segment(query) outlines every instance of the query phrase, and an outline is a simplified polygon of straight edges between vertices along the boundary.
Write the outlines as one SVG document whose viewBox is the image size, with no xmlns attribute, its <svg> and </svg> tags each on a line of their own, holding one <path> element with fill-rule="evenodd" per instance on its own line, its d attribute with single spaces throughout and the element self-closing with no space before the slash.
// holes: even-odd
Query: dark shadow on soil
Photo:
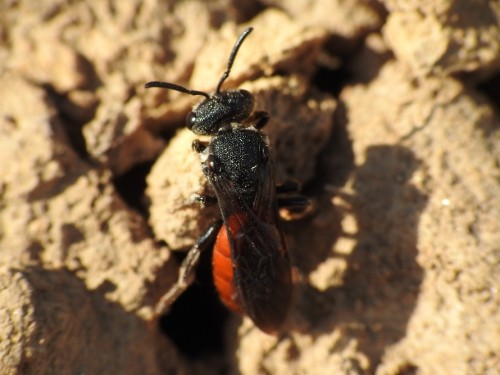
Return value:
<svg viewBox="0 0 500 375">
<path fill-rule="evenodd" d="M 330 332 L 336 328 L 341 328 L 347 336 L 354 338 L 359 342 L 360 348 L 370 359 L 372 372 L 376 368 L 386 348 L 405 337 L 407 324 L 415 308 L 423 276 L 421 267 L 417 263 L 417 234 L 420 216 L 427 203 L 427 197 L 410 183 L 410 178 L 420 163 L 411 151 L 398 145 L 382 145 L 369 148 L 366 154 L 366 161 L 352 172 L 354 193 L 348 196 L 339 190 L 321 204 L 318 213 L 324 220 L 323 228 L 307 231 L 301 245 L 297 247 L 303 253 L 297 257 L 297 265 L 305 276 L 325 260 L 332 256 L 345 259 L 347 266 L 341 285 L 321 291 L 309 285 L 304 285 L 298 302 L 299 330 L 317 336 Z M 342 236 L 355 240 L 355 247 L 349 255 L 335 254 L 335 243 Z M 343 233 L 340 223 L 342 215 L 353 214 L 357 228 L 356 233 Z M 347 212 L 342 213 L 340 209 L 332 205 L 331 198 L 338 195 L 347 205 Z M 345 179 L 345 174 L 333 186 Z M 352 154 L 345 154 L 347 161 Z"/>
<path fill-rule="evenodd" d="M 201 359 L 205 357 L 223 356 L 225 351 L 224 328 L 230 313 L 220 302 L 212 279 L 211 262 L 212 250 L 202 253 L 200 263 L 197 269 L 195 283 L 191 286 L 175 301 L 170 311 L 160 319 L 160 328 L 174 343 L 181 353 L 190 359 Z"/>
</svg>

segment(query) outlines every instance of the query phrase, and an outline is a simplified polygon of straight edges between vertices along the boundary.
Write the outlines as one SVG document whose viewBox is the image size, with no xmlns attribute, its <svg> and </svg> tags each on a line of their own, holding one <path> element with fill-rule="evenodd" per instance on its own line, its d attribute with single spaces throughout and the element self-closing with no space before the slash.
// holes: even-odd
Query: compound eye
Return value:
<svg viewBox="0 0 500 375">
<path fill-rule="evenodd" d="M 196 119 L 197 121 L 196 114 L 193 112 L 191 112 L 187 115 L 186 120 L 186 124 L 187 128 L 191 130 L 194 125 L 196 124 Z"/>
</svg>

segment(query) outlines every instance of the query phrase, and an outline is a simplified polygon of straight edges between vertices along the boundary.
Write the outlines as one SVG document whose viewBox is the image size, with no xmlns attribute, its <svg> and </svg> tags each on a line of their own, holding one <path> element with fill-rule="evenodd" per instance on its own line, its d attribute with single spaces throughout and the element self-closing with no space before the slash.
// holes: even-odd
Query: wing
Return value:
<svg viewBox="0 0 500 375">
<path fill-rule="evenodd" d="M 285 320 L 291 300 L 292 288 L 290 263 L 282 231 L 279 223 L 272 163 L 267 162 L 259 166 L 257 182 L 258 187 L 251 207 L 247 198 L 240 197 L 228 176 L 223 173 L 209 178 L 216 193 L 230 244 L 232 260 L 234 265 L 234 279 L 241 304 L 249 316 L 261 330 L 271 333 L 277 331 Z"/>
</svg>

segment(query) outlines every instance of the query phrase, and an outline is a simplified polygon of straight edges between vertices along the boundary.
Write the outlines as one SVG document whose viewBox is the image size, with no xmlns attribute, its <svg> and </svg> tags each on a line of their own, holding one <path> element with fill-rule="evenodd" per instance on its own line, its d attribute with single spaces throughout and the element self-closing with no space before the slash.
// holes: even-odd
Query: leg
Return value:
<svg viewBox="0 0 500 375">
<path fill-rule="evenodd" d="M 217 203 L 217 198 L 213 196 L 204 195 L 198 194 L 193 194 L 192 198 L 192 202 L 194 203 L 198 203 L 203 207 L 208 205 L 212 205 L 216 203 Z M 198 140 L 194 140 L 192 143 L 192 149 L 199 154 L 199 153 L 203 152 L 208 146 L 210 144 L 207 142 L 202 141 Z"/>
<path fill-rule="evenodd" d="M 284 182 L 276 185 L 276 191 L 278 195 L 282 194 L 293 193 L 299 193 L 301 189 L 301 185 L 298 181 L 294 180 L 288 180 Z"/>
<path fill-rule="evenodd" d="M 311 214 L 315 210 L 315 206 L 309 198 L 299 195 L 294 196 L 278 198 L 279 213 L 282 220 L 289 221 L 301 219 Z"/>
<path fill-rule="evenodd" d="M 278 207 L 294 211 L 301 211 L 307 209 L 307 207 L 311 205 L 310 199 L 300 194 L 301 186 L 299 182 L 294 180 L 289 180 L 281 183 L 276 186 L 276 190 L 278 205 Z"/>
<path fill-rule="evenodd" d="M 284 208 L 284 209 L 296 211 L 297 210 L 305 210 L 311 203 L 310 199 L 304 196 L 300 195 L 295 195 L 297 196 L 281 197 L 278 196 L 277 200 L 279 209 L 280 208 Z"/>
<path fill-rule="evenodd" d="M 288 221 L 303 218 L 314 210 L 312 201 L 308 198 L 300 194 L 301 186 L 299 182 L 290 180 L 276 186 L 277 199 L 277 203 L 280 210 L 280 214 L 281 218 Z"/>
<path fill-rule="evenodd" d="M 179 270 L 179 275 L 176 283 L 172 286 L 168 292 L 163 295 L 154 307 L 154 317 L 158 317 L 164 314 L 181 294 L 191 285 L 194 280 L 196 267 L 199 261 L 201 252 L 210 247 L 213 243 L 222 225 L 222 220 L 217 220 L 204 232 L 189 251 L 187 256 L 182 263 Z"/>
<path fill-rule="evenodd" d="M 197 139 L 192 142 L 192 148 L 195 152 L 200 153 L 204 150 L 205 150 L 209 143 L 207 142 L 201 141 Z"/>
<path fill-rule="evenodd" d="M 267 123 L 270 117 L 270 116 L 267 112 L 263 111 L 255 111 L 250 117 L 248 120 L 248 124 L 249 123 L 255 127 L 256 129 L 260 129 L 264 127 Z"/>
</svg>

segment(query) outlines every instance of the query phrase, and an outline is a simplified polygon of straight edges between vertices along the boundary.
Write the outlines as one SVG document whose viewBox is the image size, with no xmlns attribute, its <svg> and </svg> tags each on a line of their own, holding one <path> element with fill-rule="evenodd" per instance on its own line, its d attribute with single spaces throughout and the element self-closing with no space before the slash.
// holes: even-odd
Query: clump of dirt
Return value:
<svg viewBox="0 0 500 375">
<path fill-rule="evenodd" d="M 108 373 L 133 374 L 189 373 L 294 374 L 495 374 L 500 372 L 500 186 L 499 83 L 500 69 L 500 9 L 491 3 L 441 0 L 424 5 L 418 1 L 229 1 L 71 2 L 61 0 L 44 2 L 16 1 L 0 5 L 0 158 L 3 162 L 0 175 L 0 374 Z M 243 87 L 256 95 L 257 109 L 269 111 L 271 119 L 264 129 L 271 141 L 278 181 L 298 180 L 316 205 L 311 216 L 284 223 L 291 256 L 298 273 L 295 301 L 287 330 L 279 337 L 264 335 L 248 319 L 222 313 L 202 264 L 198 281 L 161 324 L 168 336 L 150 321 L 152 306 L 177 278 L 179 251 L 190 247 L 218 212 L 216 207 L 202 209 L 192 202 L 192 195 L 209 190 L 191 143 L 196 137 L 184 127 L 184 119 L 197 98 L 173 91 L 143 89 L 150 80 L 168 81 L 209 92 L 215 89 L 237 36 L 249 25 L 255 28 L 241 48 L 224 89 Z"/>
</svg>

